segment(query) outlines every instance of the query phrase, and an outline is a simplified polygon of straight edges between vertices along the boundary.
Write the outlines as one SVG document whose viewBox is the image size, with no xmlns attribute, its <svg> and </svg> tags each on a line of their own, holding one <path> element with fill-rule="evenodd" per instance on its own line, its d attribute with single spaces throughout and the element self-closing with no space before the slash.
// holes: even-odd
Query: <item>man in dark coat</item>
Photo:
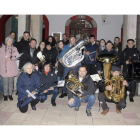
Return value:
<svg viewBox="0 0 140 140">
<path fill-rule="evenodd" d="M 25 52 L 28 48 L 29 50 L 30 37 L 30 33 L 27 31 L 26 30 L 23 34 L 23 37 L 20 42 L 17 42 L 16 45 L 17 49 L 19 53 L 24 53 L 24 50 Z"/>
<path fill-rule="evenodd" d="M 25 64 L 28 62 L 31 62 L 33 65 L 39 62 L 39 58 L 38 60 L 37 55 L 38 52 L 36 48 L 36 43 L 37 43 L 36 39 L 31 39 L 30 43 L 29 44 L 29 49 L 28 47 L 25 51 L 24 49 L 24 53 L 23 56 L 22 54 L 20 58 L 19 69 L 23 69 L 22 68 L 24 65 Z"/>
<path fill-rule="evenodd" d="M 131 74 L 132 68 L 132 62 L 136 60 L 140 60 L 140 53 L 138 49 L 133 47 L 135 46 L 135 41 L 132 39 L 128 39 L 127 42 L 127 46 L 123 51 L 121 54 L 120 61 L 121 65 L 123 65 L 123 76 L 124 74 L 127 78 L 127 80 L 131 81 L 132 86 L 134 87 L 132 91 L 130 92 L 129 96 L 130 102 L 134 102 L 134 101 L 133 97 L 135 96 L 136 86 L 136 81 L 131 79 L 132 73 Z"/>
<path fill-rule="evenodd" d="M 86 46 L 85 47 L 84 55 L 85 53 L 84 57 L 85 55 L 84 60 L 84 65 L 85 65 L 87 69 L 87 73 L 91 75 L 94 74 L 98 73 L 97 72 L 96 69 L 96 53 L 98 46 L 95 42 L 95 36 L 94 35 L 90 35 L 90 44 L 89 44 Z"/>
<path fill-rule="evenodd" d="M 120 38 L 119 37 L 115 37 L 114 42 L 113 50 L 114 48 L 115 52 L 117 50 L 118 57 L 120 58 L 120 56 L 122 52 L 122 45 L 120 41 Z"/>
<path fill-rule="evenodd" d="M 67 38 L 66 34 L 63 34 L 62 36 L 64 45 L 65 45 L 69 44 L 69 40 L 67 40 Z"/>
<path fill-rule="evenodd" d="M 78 93 L 78 96 L 77 96 L 70 91 L 68 89 L 68 103 L 69 107 L 75 107 L 75 109 L 73 110 L 78 111 L 80 106 L 80 102 L 88 102 L 88 104 L 86 108 L 87 117 L 88 116 L 92 116 L 91 111 L 92 106 L 93 106 L 95 101 L 95 97 L 94 94 L 96 89 L 94 85 L 93 81 L 90 76 L 91 75 L 87 75 L 87 71 L 85 66 L 80 66 L 79 69 L 77 77 L 82 84 L 83 84 L 87 89 L 88 90 L 81 88 L 81 92 Z M 80 97 L 84 97 L 85 98 L 80 98 Z"/>
<path fill-rule="evenodd" d="M 112 54 L 118 56 L 116 51 L 115 51 L 112 49 L 113 45 L 113 44 L 110 40 L 108 41 L 107 41 L 106 45 L 106 49 L 104 49 L 104 50 L 99 53 L 101 54 Z M 96 68 L 98 72 L 98 74 L 102 74 L 101 73 L 103 70 L 103 66 L 101 62 L 97 61 L 97 68 Z M 115 65 L 119 66 L 120 64 L 120 60 L 119 60 L 116 62 L 112 64 Z"/>
<path fill-rule="evenodd" d="M 112 100 L 110 100 L 105 96 L 104 91 L 110 91 L 110 93 L 113 89 L 112 85 L 110 85 L 106 86 L 103 82 L 100 86 L 99 84 L 99 91 L 98 98 L 100 103 L 103 110 L 104 111 L 100 114 L 105 115 L 108 113 L 109 109 L 109 108 L 106 103 L 107 102 L 111 102 L 116 104 L 116 111 L 117 113 L 121 113 L 122 108 L 125 108 L 126 106 L 126 101 L 125 96 L 126 92 L 124 93 L 122 94 L 124 94 L 124 98 L 119 101 L 120 102 L 115 102 Z M 119 76 L 120 74 L 121 69 L 117 66 L 112 66 L 111 72 L 112 76 Z M 125 80 L 123 81 L 123 85 L 125 85 L 126 89 L 130 90 L 128 91 L 132 90 L 132 88 L 131 84 L 130 84 Z M 123 78 L 125 79 L 125 77 Z"/>
</svg>

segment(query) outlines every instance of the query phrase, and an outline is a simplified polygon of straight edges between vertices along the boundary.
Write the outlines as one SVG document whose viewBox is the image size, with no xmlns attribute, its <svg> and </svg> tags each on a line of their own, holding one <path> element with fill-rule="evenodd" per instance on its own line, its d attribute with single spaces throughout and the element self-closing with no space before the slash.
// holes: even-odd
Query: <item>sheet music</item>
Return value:
<svg viewBox="0 0 140 140">
<path fill-rule="evenodd" d="M 28 90 L 25 91 L 34 99 L 36 99 L 36 97 Z"/>
<path fill-rule="evenodd" d="M 37 56 L 39 59 L 44 59 L 44 54 L 43 56 L 41 52 L 39 52 L 38 51 Z"/>
<path fill-rule="evenodd" d="M 22 53 L 21 53 L 17 55 L 16 58 L 17 60 L 24 54 Z"/>
<path fill-rule="evenodd" d="M 98 82 L 100 79 L 101 81 L 101 79 L 98 74 L 93 74 L 95 75 L 91 75 L 89 76 L 93 79 L 91 80 Z"/>
<path fill-rule="evenodd" d="M 63 87 L 65 83 L 65 80 L 60 80 L 59 82 L 58 80 L 58 84 L 57 87 Z"/>
</svg>

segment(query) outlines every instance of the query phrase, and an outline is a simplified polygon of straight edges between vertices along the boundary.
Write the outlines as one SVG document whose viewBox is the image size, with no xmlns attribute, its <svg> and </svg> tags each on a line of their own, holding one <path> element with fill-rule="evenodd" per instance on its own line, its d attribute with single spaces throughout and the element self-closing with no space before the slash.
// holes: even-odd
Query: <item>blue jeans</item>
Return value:
<svg viewBox="0 0 140 140">
<path fill-rule="evenodd" d="M 57 79 L 58 81 L 63 80 L 63 77 L 57 76 Z"/>
<path fill-rule="evenodd" d="M 79 67 L 80 66 L 76 66 L 72 68 L 68 68 L 66 67 L 64 68 L 63 79 L 65 79 L 65 78 L 70 71 L 73 70 L 75 76 L 77 74 Z M 63 88 L 63 93 L 67 93 L 66 84 L 65 84 Z"/>
<path fill-rule="evenodd" d="M 53 89 L 55 90 L 50 90 L 46 93 L 41 94 L 40 97 L 40 101 L 45 101 L 47 99 L 47 95 L 53 94 L 52 97 L 52 99 L 56 99 L 56 98 L 58 94 L 59 93 L 58 88 Z"/>
<path fill-rule="evenodd" d="M 88 95 L 83 99 L 78 98 L 77 96 L 73 96 L 74 100 L 74 103 L 72 105 L 68 104 L 70 108 L 71 106 L 71 108 L 74 107 L 80 107 L 80 102 L 88 102 L 86 109 L 87 110 L 91 110 L 92 106 L 94 105 L 95 99 L 96 99 L 94 95 L 92 94 L 93 95 Z"/>
<path fill-rule="evenodd" d="M 4 93 L 3 88 L 3 78 L 0 74 L 0 92 L 3 93 Z"/>
</svg>

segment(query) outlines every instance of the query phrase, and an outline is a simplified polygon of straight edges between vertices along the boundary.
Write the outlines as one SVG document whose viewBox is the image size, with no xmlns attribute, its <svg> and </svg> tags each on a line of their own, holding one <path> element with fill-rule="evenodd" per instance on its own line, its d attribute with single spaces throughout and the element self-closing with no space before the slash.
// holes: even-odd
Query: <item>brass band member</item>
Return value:
<svg viewBox="0 0 140 140">
<path fill-rule="evenodd" d="M 29 44 L 29 48 L 27 48 L 24 52 L 24 53 L 20 58 L 19 69 L 23 69 L 21 68 L 28 62 L 32 62 L 30 63 L 35 64 L 39 62 L 39 59 L 37 57 L 38 49 L 37 51 L 36 46 L 37 42 L 36 39 L 31 39 Z"/>
<path fill-rule="evenodd" d="M 114 88 L 110 85 L 106 86 L 107 85 L 103 84 L 99 86 L 99 91 L 98 98 L 101 106 L 103 110 L 104 111 L 100 114 L 105 115 L 108 113 L 109 109 L 109 108 L 106 103 L 107 102 L 111 102 L 116 104 L 116 111 L 117 113 L 121 113 L 122 108 L 125 108 L 126 106 L 126 99 L 124 98 L 119 101 L 120 102 L 115 102 L 111 100 L 110 100 L 105 96 L 104 91 L 112 91 L 113 89 Z M 121 69 L 117 66 L 112 66 L 111 72 L 112 76 L 119 76 L 120 74 Z M 130 84 L 125 80 L 124 79 L 123 84 L 128 90 L 132 90 L 132 88 Z"/>
<path fill-rule="evenodd" d="M 92 106 L 94 105 L 95 99 L 94 92 L 95 94 L 95 88 L 92 80 L 90 76 L 91 75 L 87 75 L 87 71 L 85 66 L 80 66 L 79 69 L 77 77 L 78 78 L 80 79 L 78 80 L 88 88 L 88 90 L 84 90 L 82 87 L 81 89 L 83 93 L 84 94 L 79 93 L 79 96 L 77 96 L 73 94 L 72 93 L 72 92 L 68 90 L 68 103 L 69 107 L 75 107 L 75 109 L 73 110 L 78 111 L 80 106 L 80 102 L 88 102 L 88 104 L 86 108 L 87 117 L 88 116 L 92 116 L 91 111 Z M 86 98 L 82 98 L 82 99 L 78 97 L 84 97 Z"/>
<path fill-rule="evenodd" d="M 136 81 L 131 79 L 132 73 L 131 74 L 132 62 L 135 60 L 140 60 L 140 53 L 138 49 L 136 48 L 135 47 L 135 41 L 132 39 L 128 39 L 127 42 L 127 46 L 123 51 L 121 54 L 120 62 L 122 66 L 123 64 L 123 75 L 124 75 L 128 78 L 126 79 L 131 81 L 131 85 L 134 87 L 132 91 L 130 92 L 129 97 L 130 102 L 134 102 L 134 101 L 133 97 L 135 96 L 136 86 Z"/>
<path fill-rule="evenodd" d="M 122 52 L 122 45 L 120 41 L 120 38 L 119 37 L 115 37 L 114 40 L 114 44 L 113 48 L 118 54 L 119 59 Z"/>
<path fill-rule="evenodd" d="M 39 101 L 39 98 L 37 92 L 35 92 L 31 93 L 37 97 L 36 99 L 33 99 L 30 95 L 26 90 L 29 90 L 31 92 L 35 90 L 35 89 L 41 85 L 41 83 L 39 77 L 37 73 L 37 71 L 35 71 L 33 65 L 30 63 L 26 63 L 23 68 L 23 72 L 20 75 L 17 82 L 18 98 L 18 102 L 17 106 L 18 106 L 20 111 L 23 113 L 27 112 L 28 108 L 28 104 L 30 103 L 32 108 L 32 110 L 36 110 L 36 105 Z M 28 97 L 21 105 L 21 103 L 28 95 Z"/>
<path fill-rule="evenodd" d="M 41 81 L 42 85 L 44 83 L 46 84 L 41 88 L 40 92 L 43 92 L 43 94 L 41 94 L 41 98 L 40 102 L 42 103 L 47 99 L 47 95 L 53 94 L 52 95 L 51 102 L 52 106 L 56 106 L 56 102 L 55 101 L 59 92 L 57 87 L 54 88 L 55 85 L 57 85 L 57 77 L 55 73 L 54 74 L 53 69 L 51 65 L 49 64 L 51 63 L 45 62 L 43 66 L 42 67 L 42 72 L 39 72 L 39 77 Z"/>
</svg>

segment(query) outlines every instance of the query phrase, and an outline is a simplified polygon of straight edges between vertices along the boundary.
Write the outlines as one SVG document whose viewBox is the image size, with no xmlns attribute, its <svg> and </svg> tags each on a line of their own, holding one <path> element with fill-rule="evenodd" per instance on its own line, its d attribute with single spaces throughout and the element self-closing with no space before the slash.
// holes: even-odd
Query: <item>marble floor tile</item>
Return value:
<svg viewBox="0 0 140 140">
<path fill-rule="evenodd" d="M 0 125 L 4 124 L 12 115 L 14 113 L 10 112 L 0 111 Z"/>
<path fill-rule="evenodd" d="M 102 118 L 98 119 L 93 119 L 93 124 L 96 125 L 110 125 L 109 119 L 105 118 L 106 119 L 100 119 Z"/>
<path fill-rule="evenodd" d="M 122 113 L 122 115 L 124 118 L 125 119 L 138 119 L 137 115 L 134 113 Z"/>
<path fill-rule="evenodd" d="M 123 119 L 113 118 L 109 118 L 109 121 L 111 125 L 127 125 L 126 121 Z"/>
</svg>

